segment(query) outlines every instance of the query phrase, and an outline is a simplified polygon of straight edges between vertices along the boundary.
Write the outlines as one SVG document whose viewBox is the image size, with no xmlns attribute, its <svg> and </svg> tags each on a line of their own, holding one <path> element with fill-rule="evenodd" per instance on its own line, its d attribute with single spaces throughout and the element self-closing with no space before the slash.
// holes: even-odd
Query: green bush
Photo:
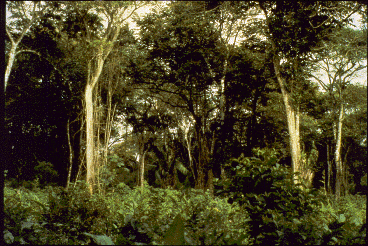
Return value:
<svg viewBox="0 0 368 246">
<path fill-rule="evenodd" d="M 23 188 L 13 189 L 9 187 L 4 187 L 4 226 L 6 230 L 4 236 L 9 244 L 35 244 L 44 241 L 43 233 L 39 233 L 43 226 L 38 222 L 42 217 L 42 215 L 45 211 L 47 202 L 42 195 L 28 190 Z"/>
<path fill-rule="evenodd" d="M 317 211 L 315 208 L 319 206 L 322 196 L 317 191 L 304 190 L 294 186 L 292 180 L 292 176 L 289 169 L 284 167 L 277 163 L 277 151 L 266 149 L 255 149 L 254 151 L 257 157 L 243 157 L 233 160 L 231 165 L 233 173 L 232 178 L 222 183 L 222 191 L 228 194 L 230 203 L 237 203 L 246 209 L 249 214 L 250 221 L 247 223 L 250 227 L 250 234 L 255 244 L 311 244 L 316 243 L 315 237 L 318 237 L 318 228 L 313 226 L 313 221 L 308 220 L 311 216 L 315 216 Z"/>
<path fill-rule="evenodd" d="M 323 224 L 326 232 L 323 238 L 327 239 L 336 244 L 346 245 L 357 244 L 365 244 L 366 236 L 366 223 L 365 225 L 366 217 L 366 197 L 358 195 L 347 195 L 337 200 L 333 197 L 329 197 L 326 201 L 321 204 L 318 217 L 315 218 L 315 223 Z"/>
<path fill-rule="evenodd" d="M 47 185 L 48 185 L 55 183 L 58 174 L 56 170 L 54 170 L 53 165 L 49 162 L 48 162 L 42 161 L 44 162 L 39 162 L 37 166 L 34 169 L 36 174 L 36 178 L 38 181 L 41 188 L 43 188 Z"/>
</svg>

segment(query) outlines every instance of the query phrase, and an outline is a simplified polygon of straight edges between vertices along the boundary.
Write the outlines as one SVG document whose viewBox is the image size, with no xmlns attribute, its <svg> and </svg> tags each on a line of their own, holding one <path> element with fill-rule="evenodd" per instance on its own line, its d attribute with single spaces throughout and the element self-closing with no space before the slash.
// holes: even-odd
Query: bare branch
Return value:
<svg viewBox="0 0 368 246">
<path fill-rule="evenodd" d="M 6 32 L 8 36 L 9 37 L 12 44 L 13 45 L 15 45 L 15 42 L 9 30 L 8 31 L 8 27 L 6 27 Z"/>
</svg>

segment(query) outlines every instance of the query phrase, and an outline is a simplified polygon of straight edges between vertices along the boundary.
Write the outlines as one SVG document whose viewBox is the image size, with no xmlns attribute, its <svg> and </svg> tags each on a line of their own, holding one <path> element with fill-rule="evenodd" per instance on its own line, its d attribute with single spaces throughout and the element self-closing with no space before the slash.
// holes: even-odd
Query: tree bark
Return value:
<svg viewBox="0 0 368 246">
<path fill-rule="evenodd" d="M 96 52 L 94 57 L 88 65 L 88 74 L 87 83 L 85 91 L 85 97 L 84 97 L 86 109 L 86 132 L 87 134 L 86 153 L 87 175 L 86 180 L 89 185 L 90 194 L 93 194 L 93 188 L 95 181 L 94 147 L 94 143 L 93 112 L 93 90 L 98 82 L 100 76 L 106 59 L 109 55 L 116 41 L 122 27 L 123 22 L 131 16 L 139 7 L 144 5 L 137 6 L 136 2 L 134 7 L 127 17 L 123 19 L 123 15 L 128 6 L 124 6 L 111 14 L 107 28 L 103 38 L 100 39 L 97 47 L 94 47 Z M 93 43 L 90 37 L 88 23 L 86 23 L 87 33 L 86 39 L 91 43 Z M 94 66 L 90 66 L 92 62 Z"/>
<path fill-rule="evenodd" d="M 273 62 L 276 76 L 281 90 L 285 107 L 286 112 L 289 137 L 291 151 L 292 163 L 292 168 L 293 174 L 298 173 L 303 176 L 303 171 L 301 167 L 300 152 L 301 154 L 300 147 L 300 135 L 299 130 L 300 132 L 299 117 L 299 107 L 297 106 L 295 110 L 292 104 L 291 105 L 290 95 L 286 88 L 286 80 L 282 77 L 280 69 L 280 59 L 275 53 Z M 294 184 L 297 184 L 299 182 L 298 178 L 294 175 Z"/>
<path fill-rule="evenodd" d="M 88 83 L 86 86 L 85 92 L 85 96 L 86 118 L 86 162 L 87 170 L 86 181 L 89 186 L 90 193 L 93 194 L 93 189 L 95 176 L 94 157 L 94 143 L 93 110 L 93 85 Z"/>
<path fill-rule="evenodd" d="M 147 151 L 146 149 L 142 154 L 140 158 L 140 180 L 139 178 L 140 182 L 140 186 L 142 189 L 143 192 L 144 184 L 144 179 L 145 163 L 145 158 Z"/>
<path fill-rule="evenodd" d="M 5 82 L 4 91 L 6 91 L 6 89 L 8 82 L 11 70 L 12 70 L 13 64 L 15 59 L 17 44 L 13 43 L 12 42 L 12 46 L 10 51 L 7 65 L 5 75 Z"/>
<path fill-rule="evenodd" d="M 226 58 L 224 62 L 223 73 L 223 74 L 220 80 L 220 115 L 221 125 L 225 124 L 224 123 L 226 110 L 226 96 L 225 92 L 226 88 L 226 76 L 228 64 L 228 58 Z"/>
<path fill-rule="evenodd" d="M 68 118 L 67 125 L 67 135 L 68 139 L 69 153 L 69 164 L 67 180 L 67 184 L 66 188 L 68 191 L 70 182 L 71 178 L 71 175 L 73 163 L 73 150 L 71 142 L 70 131 L 70 122 Z"/>
<path fill-rule="evenodd" d="M 341 157 L 341 153 L 342 133 L 342 128 L 344 113 L 344 107 L 342 103 L 340 105 L 339 116 L 337 124 L 336 135 L 336 143 L 335 152 L 336 174 L 336 198 L 340 198 L 343 192 L 343 187 L 342 187 L 344 175 L 343 170 Z"/>
<path fill-rule="evenodd" d="M 295 173 L 303 174 L 301 167 L 301 160 L 299 124 L 299 107 L 294 108 L 291 102 L 290 94 L 287 90 L 287 84 L 284 78 L 281 73 L 281 59 L 277 51 L 276 44 L 271 34 L 267 34 L 270 42 L 273 55 L 273 63 L 277 80 L 279 84 L 281 90 L 286 112 L 288 129 L 290 141 L 290 146 L 292 161 L 292 170 L 294 174 L 293 181 L 296 185 L 299 181 Z M 271 30 L 271 26 L 269 18 L 266 10 L 261 3 L 260 7 L 264 13 L 266 20 L 267 25 L 269 30 Z"/>
</svg>

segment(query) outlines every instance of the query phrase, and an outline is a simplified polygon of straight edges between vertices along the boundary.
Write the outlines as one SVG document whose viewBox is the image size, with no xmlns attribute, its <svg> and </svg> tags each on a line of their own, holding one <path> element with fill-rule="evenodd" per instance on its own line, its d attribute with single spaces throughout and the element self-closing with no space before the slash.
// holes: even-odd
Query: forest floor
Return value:
<svg viewBox="0 0 368 246">
<path fill-rule="evenodd" d="M 230 204 L 227 197 L 214 197 L 202 191 L 193 189 L 184 191 L 147 187 L 143 189 L 139 188 L 132 189 L 122 183 L 105 194 L 96 194 L 91 197 L 82 185 L 68 192 L 59 187 L 51 187 L 27 189 L 23 187 L 13 188 L 5 185 L 4 192 L 5 224 L 4 237 L 6 244 L 62 244 L 71 245 L 79 244 L 83 245 L 92 243 L 99 245 L 132 244 L 138 245 L 147 244 L 194 244 L 237 244 L 252 245 L 267 241 L 275 245 L 285 245 L 297 243 L 308 245 L 324 244 L 329 245 L 336 245 L 365 244 L 366 235 L 366 196 L 356 195 L 348 195 L 338 201 L 328 198 L 314 209 L 313 213 L 297 218 L 284 216 L 282 211 L 271 210 L 263 211 L 258 207 L 240 206 L 237 202 Z M 257 226 L 258 230 L 251 229 Z"/>
</svg>

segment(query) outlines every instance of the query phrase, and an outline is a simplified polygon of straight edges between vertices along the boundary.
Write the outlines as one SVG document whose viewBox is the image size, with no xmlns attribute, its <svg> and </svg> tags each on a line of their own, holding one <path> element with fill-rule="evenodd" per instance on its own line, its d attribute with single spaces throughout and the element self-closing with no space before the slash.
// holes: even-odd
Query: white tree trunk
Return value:
<svg viewBox="0 0 368 246">
<path fill-rule="evenodd" d="M 342 133 L 342 128 L 344 113 L 344 107 L 342 103 L 341 103 L 339 112 L 339 116 L 337 124 L 336 139 L 335 155 L 336 169 L 336 195 L 339 199 L 343 191 L 342 182 L 343 184 L 343 170 L 341 156 Z"/>
<path fill-rule="evenodd" d="M 289 135 L 292 161 L 292 169 L 293 173 L 299 173 L 303 176 L 303 170 L 301 170 L 300 153 L 301 155 L 300 146 L 300 136 L 299 107 L 295 110 L 291 104 L 289 92 L 286 89 L 286 83 L 280 72 L 280 60 L 278 57 L 273 60 L 276 76 L 281 89 L 282 94 L 286 112 L 288 128 Z M 294 178 L 294 182 L 296 185 L 299 181 L 295 175 Z"/>
<path fill-rule="evenodd" d="M 17 44 L 13 43 L 12 44 L 11 49 L 9 53 L 9 56 L 7 65 L 5 75 L 5 82 L 4 91 L 6 91 L 6 89 L 8 82 L 9 78 L 13 65 L 15 58 L 17 46 Z"/>
<path fill-rule="evenodd" d="M 145 158 L 147 151 L 146 149 L 141 156 L 140 159 L 140 185 L 142 189 L 143 192 L 144 184 L 144 179 L 145 163 Z"/>
<path fill-rule="evenodd" d="M 93 192 L 93 188 L 95 175 L 94 158 L 94 130 L 93 123 L 94 125 L 93 118 L 93 88 L 91 84 L 87 84 L 86 87 L 85 92 L 85 96 L 86 118 L 86 158 L 87 172 L 86 181 L 88 185 L 89 183 L 89 188 L 91 195 Z"/>
</svg>

